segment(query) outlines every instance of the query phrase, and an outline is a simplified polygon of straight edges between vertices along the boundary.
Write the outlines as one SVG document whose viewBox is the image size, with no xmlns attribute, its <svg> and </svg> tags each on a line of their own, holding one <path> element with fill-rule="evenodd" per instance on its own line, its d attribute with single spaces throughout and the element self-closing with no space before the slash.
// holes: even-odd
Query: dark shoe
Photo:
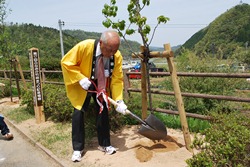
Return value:
<svg viewBox="0 0 250 167">
<path fill-rule="evenodd" d="M 4 138 L 7 140 L 12 140 L 14 138 L 13 135 L 14 134 L 8 133 L 4 135 Z"/>
</svg>

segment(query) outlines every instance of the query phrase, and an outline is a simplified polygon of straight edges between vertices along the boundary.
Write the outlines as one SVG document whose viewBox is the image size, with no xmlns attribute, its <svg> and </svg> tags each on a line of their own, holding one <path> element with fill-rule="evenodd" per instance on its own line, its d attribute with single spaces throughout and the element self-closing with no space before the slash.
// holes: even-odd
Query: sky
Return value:
<svg viewBox="0 0 250 167">
<path fill-rule="evenodd" d="M 171 0 L 151 0 L 150 6 L 145 7 L 142 12 L 143 16 L 147 17 L 147 22 L 153 30 L 156 25 L 158 16 L 163 15 L 171 19 L 165 24 L 159 25 L 152 40 L 151 46 L 161 47 L 168 42 L 172 46 L 184 44 L 188 39 L 198 31 L 207 26 L 214 20 L 229 9 L 243 2 L 244 3 L 250 4 L 250 0 Z M 102 10 L 105 3 L 109 4 L 110 0 L 41 0 L 6 0 L 7 8 L 11 10 L 6 20 L 7 23 L 31 23 L 31 24 L 54 28 L 59 30 L 59 20 L 63 21 L 62 31 L 65 29 L 77 29 L 92 32 L 102 32 L 107 29 L 101 23 L 106 19 L 102 13 Z M 112 19 L 113 21 L 122 20 L 128 20 L 127 4 L 131 1 L 127 0 L 117 0 L 118 9 L 118 13 L 117 17 Z M 137 32 L 135 35 L 127 36 L 127 39 L 136 41 L 142 43 L 141 36 Z M 152 35 L 148 37 L 151 39 Z"/>
</svg>

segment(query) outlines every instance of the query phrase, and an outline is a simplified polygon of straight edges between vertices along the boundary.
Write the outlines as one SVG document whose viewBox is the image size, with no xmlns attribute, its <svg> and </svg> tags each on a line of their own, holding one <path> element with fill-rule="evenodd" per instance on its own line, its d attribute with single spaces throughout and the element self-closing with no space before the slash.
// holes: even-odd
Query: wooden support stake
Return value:
<svg viewBox="0 0 250 167">
<path fill-rule="evenodd" d="M 150 58 L 168 58 L 172 56 L 171 51 L 162 51 L 164 52 L 156 51 L 151 51 L 149 57 Z M 144 57 L 143 52 L 145 51 L 143 50 L 142 49 L 140 53 L 132 53 L 132 58 L 138 58 L 138 56 L 143 59 Z"/>
<path fill-rule="evenodd" d="M 10 96 L 11 102 L 13 102 L 13 98 L 12 89 L 12 66 L 13 64 L 11 59 L 10 62 Z"/>
<path fill-rule="evenodd" d="M 45 68 L 42 68 L 42 82 L 44 85 L 46 80 L 45 73 Z"/>
<path fill-rule="evenodd" d="M 4 79 L 7 79 L 8 78 L 6 73 L 6 69 L 4 69 Z"/>
<path fill-rule="evenodd" d="M 174 90 L 176 101 L 179 113 L 182 129 L 186 146 L 187 150 L 191 151 L 189 152 L 193 152 L 193 151 L 190 146 L 191 146 L 191 141 L 190 134 L 186 117 L 185 109 L 184 108 L 184 104 L 182 98 L 180 89 L 179 85 L 179 81 L 178 81 L 176 69 L 173 60 L 173 56 L 171 56 L 167 58 L 168 66 L 169 66 L 169 70 L 172 80 L 172 82 Z M 171 49 L 170 44 L 166 44 L 165 43 L 164 48 L 166 51 L 171 51 Z M 172 52 L 171 52 L 172 54 L 174 53 Z"/>
<path fill-rule="evenodd" d="M 17 64 L 16 59 L 12 59 L 12 61 L 14 69 L 16 84 L 17 89 L 18 93 L 18 95 L 19 101 L 21 98 L 21 93 L 19 84 L 19 80 L 17 74 L 17 69 L 16 68 Z"/>
<path fill-rule="evenodd" d="M 146 70 L 146 63 L 141 60 L 141 88 L 142 92 L 141 90 L 142 100 L 142 118 L 143 120 L 147 118 L 147 107 L 148 109 L 147 105 L 148 107 L 147 98 L 147 86 L 146 73 L 147 75 Z M 140 50 L 142 51 L 140 52 L 144 52 L 144 46 L 141 46 Z"/>
<path fill-rule="evenodd" d="M 27 86 L 26 83 L 23 73 L 19 60 L 18 56 L 16 56 L 16 60 L 18 67 L 19 71 L 23 84 L 25 90 L 27 90 Z"/>
<path fill-rule="evenodd" d="M 123 69 L 123 73 L 124 77 L 123 76 L 124 80 L 124 95 L 125 99 L 128 99 L 129 95 L 128 93 L 129 83 L 129 78 L 126 74 L 128 71 L 128 69 Z"/>
</svg>

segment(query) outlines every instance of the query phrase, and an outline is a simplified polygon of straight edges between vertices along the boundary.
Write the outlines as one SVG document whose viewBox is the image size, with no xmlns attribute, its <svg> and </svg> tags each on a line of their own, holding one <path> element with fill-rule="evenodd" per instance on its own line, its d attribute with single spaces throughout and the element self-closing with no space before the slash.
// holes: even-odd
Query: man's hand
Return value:
<svg viewBox="0 0 250 167">
<path fill-rule="evenodd" d="M 127 107 L 123 101 L 121 100 L 120 100 L 116 102 L 118 103 L 118 104 L 116 108 L 116 111 L 124 115 L 126 115 L 126 111 Z"/>
<path fill-rule="evenodd" d="M 84 78 L 80 80 L 79 83 L 83 89 L 88 90 L 91 84 L 91 83 L 88 78 Z"/>
</svg>

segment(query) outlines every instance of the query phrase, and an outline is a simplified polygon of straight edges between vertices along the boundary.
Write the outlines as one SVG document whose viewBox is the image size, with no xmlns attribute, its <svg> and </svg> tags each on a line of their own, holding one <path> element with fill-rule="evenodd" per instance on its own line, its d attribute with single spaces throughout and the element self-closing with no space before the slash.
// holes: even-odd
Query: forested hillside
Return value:
<svg viewBox="0 0 250 167">
<path fill-rule="evenodd" d="M 64 33 L 73 37 L 79 41 L 86 39 L 99 39 L 101 34 L 101 33 L 92 32 L 88 32 L 81 30 L 64 30 Z M 129 50 L 129 46 L 122 40 L 120 48 L 119 48 L 123 55 L 125 59 L 127 59 L 131 58 L 131 51 Z M 132 41 L 128 40 L 130 46 L 132 51 L 136 52 L 140 50 L 140 44 L 138 42 L 134 41 Z"/>
<path fill-rule="evenodd" d="M 227 58 L 234 54 L 238 54 L 248 47 L 249 47 L 250 37 L 250 5 L 246 4 L 242 4 L 234 7 L 224 13 L 217 18 L 205 28 L 196 33 L 188 40 L 184 43 L 183 47 L 195 51 L 198 56 L 204 56 L 208 54 L 213 54 L 220 58 Z"/>
<path fill-rule="evenodd" d="M 243 62 L 250 64 L 250 56 L 248 56 L 246 51 L 249 47 L 250 35 L 250 5 L 246 4 L 241 4 L 230 9 L 218 17 L 205 28 L 199 31 L 183 44 L 181 48 L 185 48 L 194 51 L 197 56 L 201 56 L 212 55 L 218 58 L 229 58 L 233 56 L 237 59 L 240 57 Z M 5 33 L 2 37 L 5 42 L 1 44 L 1 48 L 2 53 L 8 53 L 9 56 L 16 56 L 14 55 L 24 56 L 28 56 L 28 49 L 35 47 L 39 49 L 41 57 L 51 57 L 60 58 L 61 54 L 59 30 L 52 28 L 37 26 L 30 24 L 10 24 L 5 28 Z M 85 39 L 91 38 L 96 39 L 100 38 L 100 33 L 94 32 L 87 32 L 83 30 L 63 30 L 64 51 L 65 53 L 77 43 Z M 131 58 L 131 52 L 127 44 L 123 40 L 120 49 L 125 59 Z M 137 52 L 140 48 L 140 43 L 133 41 L 129 41 L 129 44 L 133 51 Z M 180 48 L 176 53 L 181 52 Z"/>
<path fill-rule="evenodd" d="M 51 28 L 39 26 L 36 26 L 32 24 L 22 24 L 20 25 L 16 24 L 12 24 L 6 27 L 8 34 L 8 49 L 11 55 L 28 56 L 28 49 L 34 47 L 39 49 L 40 56 L 51 57 L 56 57 L 61 58 L 61 48 L 60 41 L 59 30 Z M 99 39 L 101 34 L 102 33 L 90 32 L 86 32 L 82 30 L 64 30 L 63 33 L 64 52 L 66 53 L 68 51 L 77 43 L 85 39 Z M 131 57 L 131 51 L 129 51 L 129 47 L 122 41 L 120 49 L 124 57 L 127 58 Z M 133 51 L 138 51 L 140 48 L 140 44 L 134 41 L 129 41 L 131 47 Z"/>
</svg>

